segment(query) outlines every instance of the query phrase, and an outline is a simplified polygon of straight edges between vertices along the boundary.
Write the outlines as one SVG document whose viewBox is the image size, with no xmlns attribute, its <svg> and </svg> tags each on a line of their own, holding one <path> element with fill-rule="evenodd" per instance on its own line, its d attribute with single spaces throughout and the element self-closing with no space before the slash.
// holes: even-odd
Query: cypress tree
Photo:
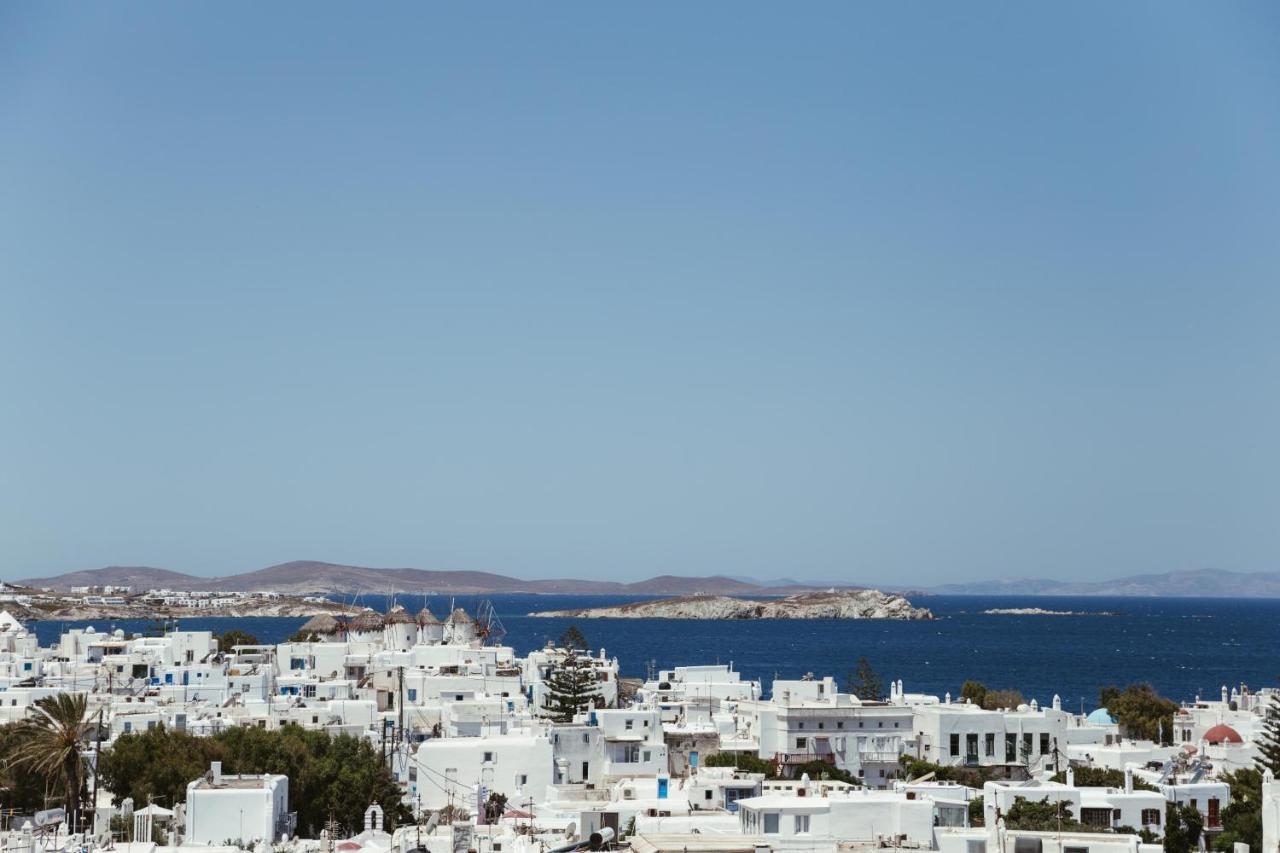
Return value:
<svg viewBox="0 0 1280 853">
<path fill-rule="evenodd" d="M 1272 695 L 1270 705 L 1267 710 L 1262 732 L 1257 740 L 1257 746 L 1259 753 L 1256 763 L 1259 771 L 1270 769 L 1275 778 L 1280 778 L 1280 693 Z"/>
<path fill-rule="evenodd" d="M 572 722 L 574 716 L 592 707 L 598 695 L 597 681 L 594 670 L 589 659 L 579 656 L 574 650 L 569 650 L 561 662 L 553 667 L 546 681 L 548 690 L 543 707 L 544 714 L 556 722 L 567 723 Z"/>
</svg>

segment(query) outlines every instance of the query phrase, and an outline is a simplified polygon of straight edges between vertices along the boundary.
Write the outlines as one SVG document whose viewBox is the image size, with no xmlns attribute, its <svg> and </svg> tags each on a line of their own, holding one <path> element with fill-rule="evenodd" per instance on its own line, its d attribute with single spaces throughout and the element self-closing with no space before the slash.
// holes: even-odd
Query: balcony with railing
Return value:
<svg viewBox="0 0 1280 853">
<path fill-rule="evenodd" d="M 780 758 L 782 764 L 790 766 L 807 764 L 812 762 L 819 761 L 834 765 L 836 761 L 836 756 L 830 752 L 795 752 L 782 754 Z"/>
</svg>

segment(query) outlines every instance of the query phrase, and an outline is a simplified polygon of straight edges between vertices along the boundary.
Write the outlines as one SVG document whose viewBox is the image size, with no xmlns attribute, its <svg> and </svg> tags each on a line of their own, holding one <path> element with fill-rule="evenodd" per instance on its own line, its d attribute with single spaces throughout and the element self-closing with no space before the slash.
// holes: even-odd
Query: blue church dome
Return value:
<svg viewBox="0 0 1280 853">
<path fill-rule="evenodd" d="M 1117 720 L 1109 713 L 1108 709 L 1104 707 L 1100 707 L 1087 715 L 1087 722 L 1091 724 L 1100 725 L 1113 725 L 1117 724 Z"/>
</svg>

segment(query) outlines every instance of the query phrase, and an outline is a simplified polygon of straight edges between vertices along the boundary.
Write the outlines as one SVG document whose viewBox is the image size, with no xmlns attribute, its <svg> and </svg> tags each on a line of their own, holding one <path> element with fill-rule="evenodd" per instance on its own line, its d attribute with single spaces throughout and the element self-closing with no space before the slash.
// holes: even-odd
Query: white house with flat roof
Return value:
<svg viewBox="0 0 1280 853">
<path fill-rule="evenodd" d="M 185 811 L 185 842 L 200 844 L 238 843 L 243 846 L 259 841 L 272 842 L 293 831 L 293 820 L 288 810 L 288 776 L 274 774 L 254 775 L 223 775 L 220 762 L 212 762 L 209 773 L 188 784 Z"/>
</svg>

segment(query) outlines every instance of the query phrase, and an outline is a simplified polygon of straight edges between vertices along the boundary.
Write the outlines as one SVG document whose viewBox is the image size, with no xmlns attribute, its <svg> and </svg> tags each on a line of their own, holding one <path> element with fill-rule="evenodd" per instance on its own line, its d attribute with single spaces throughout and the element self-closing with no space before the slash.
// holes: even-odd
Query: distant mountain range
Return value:
<svg viewBox="0 0 1280 853">
<path fill-rule="evenodd" d="M 931 594 L 978 595 L 1097 596 L 1202 597 L 1231 598 L 1280 597 L 1280 572 L 1241 573 L 1215 569 L 1200 569 L 1131 576 L 1105 581 L 1087 581 L 1067 582 L 1045 579 L 1020 578 L 940 585 L 924 591 Z"/>
<path fill-rule="evenodd" d="M 412 568 L 374 568 L 313 561 L 293 561 L 245 573 L 214 578 L 195 576 L 161 568 L 115 566 L 19 581 L 24 586 L 62 590 L 86 586 L 132 586 L 135 590 L 154 589 L 228 591 L 273 591 L 296 594 L 314 593 L 365 594 L 399 593 L 446 594 L 521 593 L 694 595 L 699 594 L 789 594 L 809 588 L 801 586 L 772 587 L 721 576 L 687 577 L 664 575 L 633 583 L 571 579 L 525 580 L 488 572 L 427 570 Z"/>
<path fill-rule="evenodd" d="M 833 587 L 861 589 L 861 585 L 796 582 L 789 579 L 761 581 L 723 576 L 688 577 L 664 575 L 633 583 L 572 579 L 524 580 L 489 572 L 428 570 L 412 568 L 374 568 L 313 561 L 293 561 L 245 573 L 213 578 L 196 576 L 161 568 L 113 566 L 21 581 L 22 585 L 63 590 L 84 586 L 132 586 L 135 590 L 154 589 L 230 591 L 273 591 L 295 594 L 315 593 L 366 594 L 398 593 L 447 594 L 525 593 L 643 595 L 785 595 Z M 1071 582 L 1024 578 L 946 584 L 929 588 L 912 588 L 912 594 L 1078 596 L 1222 597 L 1227 598 L 1280 597 L 1280 572 L 1246 573 L 1206 569 L 1133 576 L 1098 582 Z M 892 585 L 882 585 L 885 590 L 906 589 Z"/>
</svg>

